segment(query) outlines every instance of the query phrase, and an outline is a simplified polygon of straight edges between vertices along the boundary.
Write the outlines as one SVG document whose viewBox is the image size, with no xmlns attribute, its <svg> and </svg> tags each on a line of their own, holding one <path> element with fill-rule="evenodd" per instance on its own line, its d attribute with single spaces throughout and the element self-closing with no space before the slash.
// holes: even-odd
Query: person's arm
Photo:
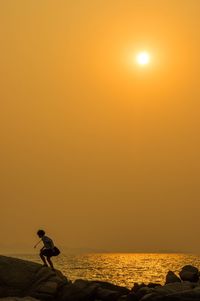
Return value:
<svg viewBox="0 0 200 301">
<path fill-rule="evenodd" d="M 41 244 L 39 243 L 43 240 L 42 239 L 38 241 L 38 243 L 34 245 L 34 249 L 35 248 L 39 245 L 38 244 Z"/>
</svg>

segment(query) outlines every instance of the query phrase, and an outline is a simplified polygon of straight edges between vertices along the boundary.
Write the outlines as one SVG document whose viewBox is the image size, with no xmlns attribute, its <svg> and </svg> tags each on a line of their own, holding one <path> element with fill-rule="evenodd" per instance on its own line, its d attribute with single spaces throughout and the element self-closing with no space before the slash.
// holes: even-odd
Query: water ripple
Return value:
<svg viewBox="0 0 200 301">
<path fill-rule="evenodd" d="M 181 267 L 187 264 L 191 264 L 200 267 L 200 256 L 189 254 L 112 254 L 108 254 L 95 254 L 73 255 L 66 255 L 62 254 L 58 257 L 54 259 L 55 267 L 63 272 L 69 279 L 73 280 L 80 279 L 95 280 L 108 281 L 115 284 L 124 286 L 131 288 L 135 282 L 141 283 L 142 282 L 147 283 L 151 282 L 164 284 L 166 273 L 171 270 L 177 273 L 180 271 Z M 18 255 L 17 257 L 37 262 L 40 262 L 39 256 L 33 255 Z"/>
</svg>

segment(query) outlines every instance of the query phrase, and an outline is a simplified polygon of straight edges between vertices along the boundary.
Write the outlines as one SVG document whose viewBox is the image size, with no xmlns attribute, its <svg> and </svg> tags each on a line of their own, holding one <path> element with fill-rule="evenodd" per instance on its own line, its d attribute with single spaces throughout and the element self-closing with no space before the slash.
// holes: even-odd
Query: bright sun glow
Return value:
<svg viewBox="0 0 200 301">
<path fill-rule="evenodd" d="M 145 65 L 149 63 L 150 59 L 149 53 L 145 52 L 141 52 L 137 55 L 136 59 L 137 63 L 141 65 Z"/>
</svg>

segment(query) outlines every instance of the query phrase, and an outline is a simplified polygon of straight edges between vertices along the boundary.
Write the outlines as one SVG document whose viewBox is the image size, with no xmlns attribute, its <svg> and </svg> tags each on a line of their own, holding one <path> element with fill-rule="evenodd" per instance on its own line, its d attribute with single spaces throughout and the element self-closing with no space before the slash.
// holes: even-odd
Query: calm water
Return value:
<svg viewBox="0 0 200 301">
<path fill-rule="evenodd" d="M 181 267 L 187 264 L 191 264 L 200 268 L 200 256 L 188 254 L 112 254 L 95 254 L 73 255 L 66 255 L 62 254 L 56 258 L 54 258 L 55 267 L 63 272 L 70 280 L 80 279 L 95 280 L 108 281 L 123 286 L 132 287 L 135 282 L 142 283 L 140 282 L 150 283 L 148 282 L 164 283 L 166 273 L 170 270 L 178 273 L 180 271 Z M 16 257 L 37 262 L 41 262 L 37 255 L 17 255 Z"/>
</svg>

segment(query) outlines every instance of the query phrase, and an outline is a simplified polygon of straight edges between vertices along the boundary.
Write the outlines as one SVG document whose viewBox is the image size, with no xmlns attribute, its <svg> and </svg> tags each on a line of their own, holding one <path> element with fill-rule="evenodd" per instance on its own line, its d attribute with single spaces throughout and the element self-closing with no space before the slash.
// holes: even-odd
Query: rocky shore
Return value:
<svg viewBox="0 0 200 301">
<path fill-rule="evenodd" d="M 166 274 L 166 281 L 165 285 L 159 285 L 154 283 L 144 284 L 139 284 L 135 283 L 132 289 L 115 285 L 110 283 L 98 281 L 88 281 L 79 279 L 72 283 L 59 270 L 53 271 L 48 268 L 36 263 L 15 258 L 0 256 L 0 300 L 4 301 L 35 301 L 39 300 L 43 301 L 189 301 L 200 300 L 200 291 L 199 270 L 195 267 L 188 265 L 183 267 L 178 276 L 171 271 Z"/>
</svg>

